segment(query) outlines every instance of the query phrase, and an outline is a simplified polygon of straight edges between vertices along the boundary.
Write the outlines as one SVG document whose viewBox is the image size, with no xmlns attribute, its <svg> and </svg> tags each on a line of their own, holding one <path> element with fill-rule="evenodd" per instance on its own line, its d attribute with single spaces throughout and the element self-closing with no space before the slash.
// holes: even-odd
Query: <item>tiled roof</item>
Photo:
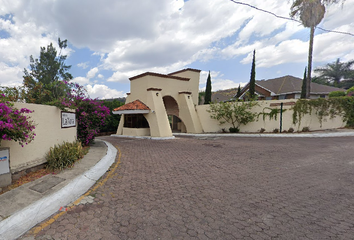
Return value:
<svg viewBox="0 0 354 240">
<path fill-rule="evenodd" d="M 275 94 L 296 93 L 300 93 L 301 91 L 302 83 L 302 79 L 295 77 L 287 75 L 287 76 L 266 80 L 256 81 L 256 84 L 268 90 L 269 90 Z M 334 91 L 345 91 L 345 89 L 338 88 L 319 84 L 311 82 L 311 93 L 328 93 Z"/>
<path fill-rule="evenodd" d="M 132 110 L 149 110 L 151 109 L 142 102 L 138 99 L 139 100 L 136 100 L 132 102 L 126 104 L 113 110 L 114 111 Z"/>
<path fill-rule="evenodd" d="M 148 76 L 152 76 L 164 78 L 179 80 L 185 81 L 189 81 L 191 79 L 182 77 L 174 76 L 173 76 L 162 74 L 151 72 L 147 72 L 142 74 L 129 78 L 130 81 L 141 78 L 141 77 Z"/>
<path fill-rule="evenodd" d="M 277 95 L 281 94 L 290 93 L 301 93 L 302 79 L 295 77 L 287 75 L 287 76 L 266 80 L 256 81 L 256 84 L 272 92 Z M 345 89 L 328 86 L 312 82 L 311 85 L 311 93 L 329 93 L 335 91 L 345 91 Z"/>
</svg>

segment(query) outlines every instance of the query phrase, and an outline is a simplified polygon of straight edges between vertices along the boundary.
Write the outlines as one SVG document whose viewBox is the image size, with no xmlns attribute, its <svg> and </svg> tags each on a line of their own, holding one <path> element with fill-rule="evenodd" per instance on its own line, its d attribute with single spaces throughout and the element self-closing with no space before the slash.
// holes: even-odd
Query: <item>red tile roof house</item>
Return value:
<svg viewBox="0 0 354 240">
<path fill-rule="evenodd" d="M 266 80 L 256 81 L 255 91 L 258 96 L 258 100 L 270 100 L 293 99 L 299 99 L 301 95 L 302 79 L 288 75 L 287 76 Z M 329 93 L 335 91 L 347 91 L 343 89 L 315 83 L 311 83 L 311 91 L 310 98 L 328 98 Z M 246 94 L 249 90 L 249 82 L 241 91 L 240 99 L 246 99 Z"/>
</svg>

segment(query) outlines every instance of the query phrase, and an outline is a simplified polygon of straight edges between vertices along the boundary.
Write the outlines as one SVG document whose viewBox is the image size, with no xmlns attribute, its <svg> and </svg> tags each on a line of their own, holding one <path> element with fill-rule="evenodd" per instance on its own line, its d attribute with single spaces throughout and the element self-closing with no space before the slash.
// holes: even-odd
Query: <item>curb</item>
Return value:
<svg viewBox="0 0 354 240">
<path fill-rule="evenodd" d="M 41 199 L 27 207 L 19 211 L 0 222 L 0 240 L 5 240 L 16 239 L 25 233 L 37 224 L 54 214 L 61 206 L 65 206 L 79 198 L 83 194 L 98 181 L 101 176 L 105 173 L 114 162 L 117 154 L 117 149 L 111 144 L 105 141 L 103 141 L 108 147 L 106 155 L 90 169 L 83 174 L 75 178 L 64 187 L 58 191 L 48 196 Z"/>
<path fill-rule="evenodd" d="M 143 139 L 160 140 L 166 140 L 175 139 L 175 136 L 167 137 L 159 137 L 143 136 L 135 136 L 123 135 L 111 134 L 110 136 L 114 137 L 123 138 L 128 138 Z"/>
<path fill-rule="evenodd" d="M 263 138 L 272 137 L 281 137 L 285 138 L 300 137 L 314 138 L 327 137 L 347 137 L 354 136 L 354 132 L 336 132 L 334 133 L 307 133 L 291 134 L 287 133 L 271 134 L 242 134 L 238 133 L 234 134 L 230 133 L 224 134 L 196 134 L 178 133 L 174 133 L 175 136 L 182 136 L 203 137 L 265 137 Z"/>
</svg>

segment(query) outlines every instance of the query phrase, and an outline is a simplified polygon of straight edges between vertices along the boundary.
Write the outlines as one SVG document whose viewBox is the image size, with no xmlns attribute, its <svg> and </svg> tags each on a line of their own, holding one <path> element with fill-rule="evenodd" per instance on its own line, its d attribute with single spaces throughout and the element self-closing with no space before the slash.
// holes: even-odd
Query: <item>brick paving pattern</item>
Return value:
<svg viewBox="0 0 354 240">
<path fill-rule="evenodd" d="M 354 239 L 354 153 L 352 137 L 332 138 L 204 138 L 181 137 L 177 139 L 162 141 L 101 137 L 116 146 L 122 151 L 121 163 L 112 178 L 91 194 L 93 201 L 76 206 L 35 236 L 25 236 L 37 239 L 201 239 Z"/>
</svg>

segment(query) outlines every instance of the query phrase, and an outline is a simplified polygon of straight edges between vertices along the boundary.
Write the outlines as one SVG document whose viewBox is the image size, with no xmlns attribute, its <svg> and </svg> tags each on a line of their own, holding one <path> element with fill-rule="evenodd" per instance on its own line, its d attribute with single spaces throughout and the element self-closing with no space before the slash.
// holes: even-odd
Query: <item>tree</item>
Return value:
<svg viewBox="0 0 354 240">
<path fill-rule="evenodd" d="M 214 103 L 210 104 L 210 110 L 207 111 L 211 113 L 211 118 L 218 120 L 220 124 L 226 123 L 230 123 L 233 127 L 230 129 L 239 129 L 240 125 L 245 125 L 251 122 L 255 121 L 257 114 L 256 112 L 252 112 L 251 110 L 254 106 L 259 105 L 254 101 L 249 101 L 247 102 L 237 102 L 239 103 L 231 102 L 226 102 Z"/>
<path fill-rule="evenodd" d="M 23 94 L 26 102 L 43 103 L 47 103 L 64 96 L 67 92 L 66 85 L 61 82 L 65 80 L 68 81 L 72 79 L 72 75 L 67 71 L 72 67 L 64 63 L 68 55 L 62 55 L 62 50 L 67 47 L 67 40 L 62 41 L 58 37 L 58 44 L 60 49 L 59 54 L 51 42 L 47 47 L 41 47 L 39 59 L 34 59 L 32 55 L 30 57 L 30 72 L 26 69 L 24 69 L 24 74 L 23 78 L 24 89 Z"/>
<path fill-rule="evenodd" d="M 329 93 L 329 98 L 338 97 L 342 97 L 346 95 L 346 93 L 342 91 L 334 91 Z"/>
<path fill-rule="evenodd" d="M 255 98 L 255 78 L 256 74 L 255 69 L 255 52 L 256 52 L 254 49 L 253 53 L 253 57 L 251 71 L 250 80 L 250 84 L 249 88 L 250 98 L 253 99 Z"/>
<path fill-rule="evenodd" d="M 238 99 L 241 95 L 241 90 L 240 83 L 237 90 L 236 99 Z"/>
<path fill-rule="evenodd" d="M 120 106 L 124 105 L 124 103 L 115 99 L 112 101 L 103 100 L 103 106 L 105 106 L 110 109 L 109 110 L 110 114 L 107 116 L 106 117 L 105 121 L 105 125 L 100 126 L 100 132 L 113 132 L 117 131 L 118 126 L 121 116 L 122 115 L 116 114 L 112 114 L 112 111 L 116 108 L 120 107 Z"/>
<path fill-rule="evenodd" d="M 351 75 L 354 75 L 354 70 L 350 68 L 354 65 L 354 60 L 347 62 L 340 62 L 340 61 L 339 57 L 335 62 L 326 64 L 325 67 L 318 67 L 313 71 L 320 74 L 318 77 L 329 84 L 334 86 L 339 87 L 342 80 L 351 78 Z"/>
<path fill-rule="evenodd" d="M 290 15 L 292 17 L 299 17 L 301 22 L 303 26 L 310 29 L 310 36 L 309 45 L 307 73 L 306 92 L 306 98 L 309 98 L 311 89 L 310 89 L 312 65 L 313 50 L 314 40 L 315 27 L 321 22 L 324 16 L 325 12 L 325 5 L 339 2 L 339 0 L 293 0 L 293 5 L 292 3 Z"/>
<path fill-rule="evenodd" d="M 306 88 L 307 90 L 306 83 L 307 83 L 306 80 L 307 82 L 306 68 L 305 66 L 304 77 L 302 82 L 301 97 L 299 98 L 304 99 L 306 98 Z"/>
<path fill-rule="evenodd" d="M 211 100 L 212 90 L 211 81 L 210 70 L 208 76 L 207 80 L 206 85 L 205 95 L 204 104 L 210 104 Z"/>
<path fill-rule="evenodd" d="M 200 91 L 198 95 L 198 105 L 202 105 L 204 101 L 205 97 L 205 91 Z"/>
</svg>

